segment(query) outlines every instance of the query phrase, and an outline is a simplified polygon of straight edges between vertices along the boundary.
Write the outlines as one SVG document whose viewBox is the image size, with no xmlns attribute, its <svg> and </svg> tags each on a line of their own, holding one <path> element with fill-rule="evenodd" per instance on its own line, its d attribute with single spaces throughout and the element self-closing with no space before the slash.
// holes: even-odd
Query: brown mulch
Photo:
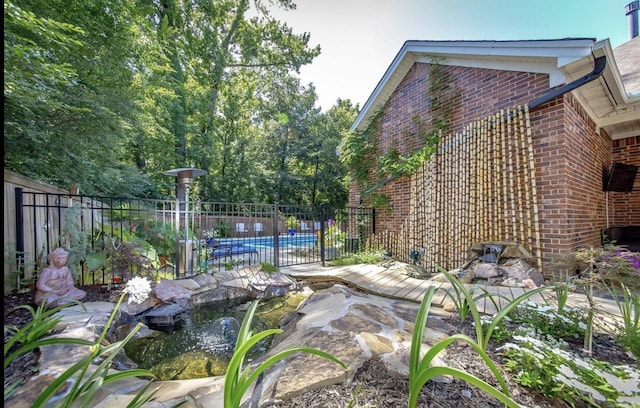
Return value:
<svg viewBox="0 0 640 408">
<path fill-rule="evenodd" d="M 350 406 L 363 408 L 384 407 L 406 407 L 408 400 L 408 379 L 389 376 L 381 361 L 371 360 L 359 369 L 353 381 L 349 384 L 329 386 L 307 392 L 288 401 L 273 401 L 272 406 L 294 408 L 341 408 Z M 505 406 L 492 397 L 463 381 L 454 378 L 440 381 L 430 381 L 422 388 L 418 407 L 439 408 L 468 407 L 496 408 Z M 454 343 L 447 348 L 447 365 L 459 368 L 496 386 L 497 382 L 473 348 L 463 343 Z M 550 399 L 517 384 L 505 376 L 513 398 L 524 407 L 555 408 L 564 408 L 570 406 L 562 401 Z M 5 369 L 5 387 L 18 381 L 24 381 L 38 373 L 38 351 L 25 353 Z M 35 308 L 33 301 L 33 293 L 5 295 L 4 303 L 4 324 L 20 327 L 30 320 L 31 316 L 27 310 L 21 309 L 11 310 L 15 306 L 28 304 Z M 624 350 L 610 337 L 602 335 L 595 338 L 595 358 L 616 364 L 630 364 L 632 361 Z M 119 290 L 111 291 L 98 286 L 82 287 L 88 294 L 84 302 L 101 301 L 117 301 Z M 473 337 L 472 326 L 468 323 L 462 324 L 453 317 L 451 323 L 458 326 L 461 331 Z M 500 355 L 493 355 L 489 352 L 494 361 L 500 362 Z M 578 343 L 575 346 L 578 351 L 582 345 Z M 5 329 L 5 343 L 8 337 Z M 490 345 L 489 351 L 496 348 Z M 579 403 L 575 407 L 583 407 Z"/>
</svg>

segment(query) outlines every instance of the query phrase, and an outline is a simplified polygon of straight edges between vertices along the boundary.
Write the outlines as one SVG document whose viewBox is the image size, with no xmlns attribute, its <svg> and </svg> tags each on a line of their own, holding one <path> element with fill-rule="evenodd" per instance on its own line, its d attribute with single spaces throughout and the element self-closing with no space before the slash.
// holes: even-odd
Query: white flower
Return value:
<svg viewBox="0 0 640 408">
<path fill-rule="evenodd" d="M 135 277 L 128 281 L 123 293 L 128 293 L 129 295 L 128 303 L 134 302 L 139 304 L 145 301 L 151 291 L 150 281 L 145 278 Z"/>
</svg>

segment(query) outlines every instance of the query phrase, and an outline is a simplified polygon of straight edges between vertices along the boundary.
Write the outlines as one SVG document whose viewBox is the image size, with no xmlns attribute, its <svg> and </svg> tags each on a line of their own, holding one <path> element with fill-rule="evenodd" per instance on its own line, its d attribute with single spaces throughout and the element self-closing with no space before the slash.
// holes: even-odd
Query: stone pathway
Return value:
<svg viewBox="0 0 640 408">
<path fill-rule="evenodd" d="M 389 371 L 405 375 L 408 371 L 406 364 L 417 306 L 429 286 L 448 289 L 448 282 L 426 281 L 409 277 L 399 269 L 373 265 L 358 265 L 338 267 L 323 267 L 317 264 L 281 268 L 282 275 L 269 276 L 253 269 L 234 271 L 213 280 L 211 276 L 177 281 L 199 302 L 205 302 L 210 293 L 218 293 L 227 283 L 233 289 L 254 291 L 258 288 L 282 288 L 288 276 L 311 281 L 331 280 L 343 282 L 364 292 L 357 292 L 342 284 L 319 291 L 299 307 L 293 331 L 269 352 L 273 352 L 292 345 L 307 345 L 327 351 L 344 361 L 349 368 L 346 372 L 335 364 L 314 356 L 300 355 L 277 367 L 266 376 L 257 395 L 263 401 L 267 398 L 288 398 L 310 389 L 349 380 L 366 359 L 376 356 L 385 362 Z M 154 387 L 158 387 L 156 399 L 144 406 L 162 408 L 175 406 L 178 402 L 187 401 L 182 407 L 222 407 L 222 385 L 225 377 L 211 377 L 202 379 L 154 382 Z M 54 377 L 86 355 L 86 348 L 75 346 L 42 346 L 41 370 L 38 376 L 20 389 L 14 398 L 4 402 L 7 407 L 30 407 L 35 398 Z M 113 303 L 85 303 L 86 311 L 77 306 L 64 309 L 61 336 L 96 340 L 114 307 Z M 103 408 L 126 405 L 147 382 L 139 379 L 128 379 L 104 386 L 98 394 L 93 407 Z M 442 309 L 447 301 L 444 292 L 439 290 L 433 301 L 432 313 L 435 317 L 429 319 L 425 339 L 427 345 L 453 333 L 451 328 L 437 315 L 448 316 Z M 514 288 L 490 287 L 489 291 L 497 291 L 506 296 L 518 296 L 524 289 Z M 607 314 L 616 315 L 618 310 L 614 302 L 600 299 L 599 305 Z M 569 305 L 585 305 L 584 296 L 572 292 Z M 491 302 L 483 302 L 479 309 L 493 314 Z M 544 301 L 541 296 L 533 300 Z"/>
<path fill-rule="evenodd" d="M 332 267 L 319 267 L 315 264 L 306 264 L 287 267 L 283 269 L 283 273 L 293 277 L 310 281 L 340 281 L 358 288 L 364 291 L 395 299 L 401 299 L 420 303 L 428 287 L 435 286 L 438 290 L 432 300 L 432 307 L 443 307 L 450 302 L 447 295 L 447 291 L 452 291 L 452 285 L 444 278 L 427 280 L 410 277 L 401 263 L 396 266 L 386 267 L 379 264 L 371 265 L 352 265 Z M 527 288 L 500 286 L 490 286 L 478 284 L 466 284 L 465 287 L 472 291 L 474 286 L 502 296 L 495 299 L 501 309 L 512 300 L 526 292 Z M 619 310 L 614 300 L 603 298 L 597 298 L 597 309 L 610 325 L 620 318 Z M 585 295 L 577 293 L 570 293 L 567 302 L 568 307 L 584 307 L 588 303 Z M 492 315 L 497 313 L 495 306 L 490 300 L 483 298 L 476 303 L 478 310 L 486 314 Z M 547 294 L 547 300 L 543 295 L 537 294 L 529 298 L 530 302 L 547 303 L 551 300 Z"/>
</svg>

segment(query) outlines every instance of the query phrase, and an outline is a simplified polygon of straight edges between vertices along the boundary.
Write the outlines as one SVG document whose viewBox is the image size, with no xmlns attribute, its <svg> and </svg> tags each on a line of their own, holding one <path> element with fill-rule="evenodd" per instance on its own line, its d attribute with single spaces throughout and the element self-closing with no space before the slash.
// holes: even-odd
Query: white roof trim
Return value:
<svg viewBox="0 0 640 408">
<path fill-rule="evenodd" d="M 624 91 L 624 87 L 621 76 L 617 65 L 613 63 L 615 59 L 614 54 L 609 41 L 607 40 L 602 40 L 595 44 L 593 50 L 594 57 L 606 56 L 607 60 L 607 67 L 603 73 L 603 77 L 608 85 L 609 92 L 613 92 L 612 96 L 617 104 L 625 104 L 633 101 Z M 615 86 L 610 86 L 610 84 L 615 84 Z"/>
<path fill-rule="evenodd" d="M 524 58 L 498 59 L 487 57 L 465 58 L 457 57 L 455 58 L 446 58 L 438 59 L 438 63 L 444 65 L 498 70 L 539 73 L 548 74 L 550 78 L 550 87 L 554 87 L 565 83 L 565 76 L 557 67 L 555 59 L 546 57 L 540 58 Z M 435 58 L 425 56 L 414 58 L 414 62 L 425 63 L 431 63 Z"/>
</svg>

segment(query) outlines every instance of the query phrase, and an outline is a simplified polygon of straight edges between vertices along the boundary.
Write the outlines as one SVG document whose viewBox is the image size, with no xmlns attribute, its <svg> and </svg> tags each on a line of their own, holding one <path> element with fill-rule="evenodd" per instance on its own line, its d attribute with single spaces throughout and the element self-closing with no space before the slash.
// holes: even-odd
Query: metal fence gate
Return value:
<svg viewBox="0 0 640 408">
<path fill-rule="evenodd" d="M 121 283 L 133 276 L 147 276 L 153 279 L 186 277 L 205 272 L 213 273 L 263 262 L 278 267 L 309 263 L 324 263 L 334 258 L 364 250 L 368 238 L 374 233 L 375 213 L 371 208 L 352 208 L 333 210 L 322 206 L 316 207 L 271 204 L 173 201 L 162 200 L 130 199 L 27 192 L 16 188 L 16 240 L 14 249 L 16 262 L 14 281 L 17 289 L 37 279 L 38 271 L 45 267 L 47 254 L 57 247 L 62 246 L 69 251 L 69 265 L 80 285 Z"/>
</svg>

